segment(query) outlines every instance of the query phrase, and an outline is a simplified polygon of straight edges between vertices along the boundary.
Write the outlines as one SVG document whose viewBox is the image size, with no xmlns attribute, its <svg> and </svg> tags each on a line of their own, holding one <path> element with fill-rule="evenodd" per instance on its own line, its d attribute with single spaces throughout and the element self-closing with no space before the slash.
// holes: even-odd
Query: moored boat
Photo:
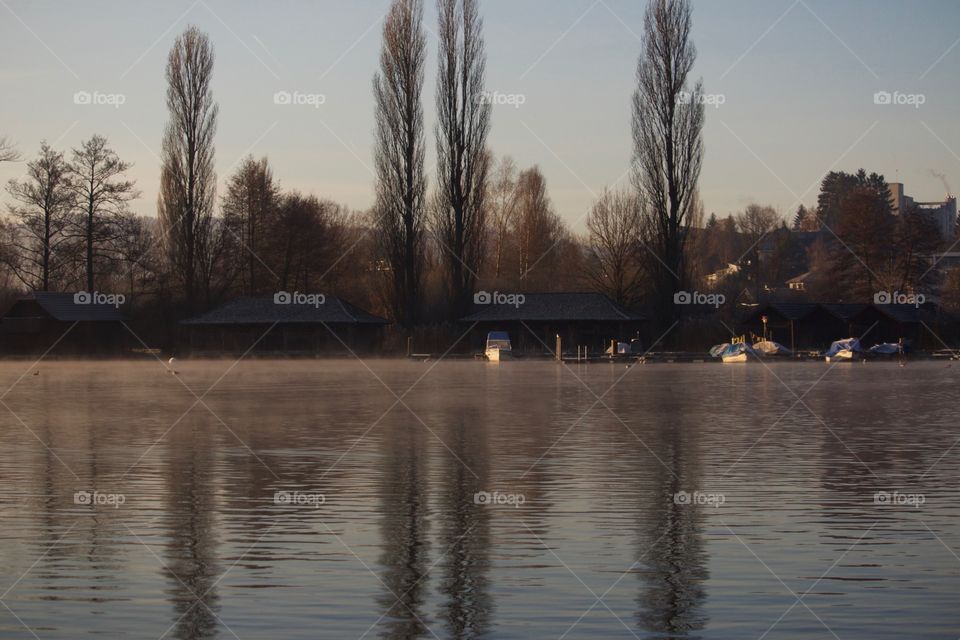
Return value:
<svg viewBox="0 0 960 640">
<path fill-rule="evenodd" d="M 746 362 L 757 357 L 757 354 L 752 347 L 742 342 L 729 344 L 720 355 L 720 357 L 723 363 L 737 363 Z"/>
<path fill-rule="evenodd" d="M 730 343 L 721 343 L 710 348 L 709 355 L 714 358 L 720 358 L 722 354 L 730 345 Z"/>
<path fill-rule="evenodd" d="M 792 351 L 788 348 L 774 341 L 765 340 L 754 343 L 753 348 L 759 355 L 766 356 L 787 356 L 792 355 Z"/>
<path fill-rule="evenodd" d="M 825 354 L 825 362 L 830 363 L 843 362 L 852 361 L 856 354 L 861 352 L 860 341 L 856 338 L 848 338 L 833 342 L 828 350 Z"/>
<path fill-rule="evenodd" d="M 494 331 L 488 333 L 486 343 L 484 355 L 488 361 L 495 362 L 512 359 L 512 347 L 508 332 L 502 332 Z"/>
<path fill-rule="evenodd" d="M 882 356 L 891 356 L 899 354 L 902 352 L 900 345 L 895 343 L 881 343 L 875 345 L 868 350 L 871 355 Z"/>
</svg>

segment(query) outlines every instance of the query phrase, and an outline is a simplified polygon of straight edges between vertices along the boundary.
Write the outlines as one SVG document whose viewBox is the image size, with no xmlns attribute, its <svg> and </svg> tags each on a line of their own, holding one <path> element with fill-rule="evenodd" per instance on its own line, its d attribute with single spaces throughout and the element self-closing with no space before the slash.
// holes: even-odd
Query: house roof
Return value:
<svg viewBox="0 0 960 640">
<path fill-rule="evenodd" d="M 64 322 L 120 322 L 125 319 L 119 308 L 112 304 L 96 303 L 83 303 L 72 293 L 39 292 L 39 291 L 17 301 L 11 311 L 20 303 L 34 301 L 50 316 L 56 320 Z"/>
<path fill-rule="evenodd" d="M 642 317 L 627 311 L 604 295 L 599 293 L 569 293 L 535 293 L 513 294 L 519 297 L 513 302 L 498 303 L 495 299 L 489 304 L 474 304 L 470 314 L 459 321 L 463 322 L 512 321 L 591 321 L 598 322 L 641 321 Z"/>
<path fill-rule="evenodd" d="M 287 304 L 275 303 L 273 296 L 239 297 L 221 306 L 196 317 L 180 322 L 184 325 L 238 325 L 261 324 L 356 324 L 379 325 L 390 324 L 387 320 L 364 311 L 335 296 L 324 296 L 322 304 Z"/>
</svg>

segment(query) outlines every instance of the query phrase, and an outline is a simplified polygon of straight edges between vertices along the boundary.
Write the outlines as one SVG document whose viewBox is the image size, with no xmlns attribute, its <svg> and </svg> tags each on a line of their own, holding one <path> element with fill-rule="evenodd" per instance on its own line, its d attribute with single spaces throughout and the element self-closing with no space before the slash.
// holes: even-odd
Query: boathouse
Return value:
<svg viewBox="0 0 960 640">
<path fill-rule="evenodd" d="M 590 292 L 525 293 L 505 294 L 497 292 L 478 292 L 470 314 L 460 319 L 461 323 L 474 325 L 469 337 L 471 349 L 482 350 L 486 334 L 490 331 L 505 331 L 509 333 L 514 352 L 547 354 L 555 350 L 557 335 L 561 338 L 563 352 L 573 352 L 579 347 L 587 347 L 592 353 L 603 353 L 612 340 L 627 342 L 637 337 L 643 321 L 642 317 L 623 308 L 603 294 Z"/>
<path fill-rule="evenodd" d="M 73 293 L 42 292 L 38 291 L 15 301 L 0 319 L 0 349 L 6 355 L 37 355 L 60 356 L 119 355 L 132 345 L 133 336 L 123 327 L 124 315 L 117 304 L 98 301 L 93 295 L 85 292 Z"/>
<path fill-rule="evenodd" d="M 822 350 L 835 340 L 856 336 L 866 345 L 884 342 L 895 343 L 902 338 L 918 346 L 927 342 L 925 324 L 930 327 L 939 326 L 941 319 L 931 310 L 921 306 L 897 304 L 835 303 L 799 303 L 771 302 L 751 310 L 739 323 L 739 331 L 762 336 L 765 328 L 768 338 L 796 350 Z M 928 348 L 940 348 L 940 344 L 928 344 Z"/>
<path fill-rule="evenodd" d="M 306 356 L 324 354 L 366 353 L 379 348 L 383 327 L 389 324 L 387 320 L 369 313 L 336 296 L 307 296 L 302 300 L 287 296 L 240 297 L 201 315 L 181 322 L 183 333 L 181 343 L 185 350 L 195 356 L 239 355 L 244 354 Z"/>
</svg>

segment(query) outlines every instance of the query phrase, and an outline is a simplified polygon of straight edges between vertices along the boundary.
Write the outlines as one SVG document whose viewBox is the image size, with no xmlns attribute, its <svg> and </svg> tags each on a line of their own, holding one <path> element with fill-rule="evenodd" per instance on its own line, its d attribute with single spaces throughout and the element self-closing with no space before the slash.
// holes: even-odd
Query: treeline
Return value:
<svg viewBox="0 0 960 640">
<path fill-rule="evenodd" d="M 492 125 L 491 101 L 486 88 L 483 25 L 477 0 L 438 0 L 435 130 L 425 131 L 423 97 L 427 47 L 422 0 L 394 0 L 383 24 L 379 66 L 373 80 L 375 196 L 369 210 L 358 211 L 319 196 L 285 189 L 266 157 L 247 157 L 220 185 L 214 169 L 218 107 L 211 88 L 215 58 L 209 37 L 192 26 L 177 37 L 165 63 L 167 122 L 163 137 L 156 218 L 133 215 L 129 204 L 141 195 L 126 175 L 131 165 L 118 157 L 104 137 L 97 134 L 66 152 L 43 143 L 21 177 L 8 183 L 9 213 L 0 226 L 0 284 L 8 297 L 26 290 L 73 291 L 83 289 L 124 294 L 151 339 L 170 341 L 177 321 L 239 295 L 262 295 L 282 290 L 334 294 L 395 321 L 404 331 L 431 325 L 450 327 L 468 311 L 475 290 L 525 291 L 596 290 L 650 317 L 653 336 L 694 313 L 673 303 L 680 290 L 727 289 L 729 299 L 762 299 L 799 274 L 811 272 L 808 293 L 822 300 L 866 297 L 882 285 L 901 290 L 936 285 L 937 272 L 926 265 L 940 238 L 919 211 L 893 217 L 890 193 L 881 175 L 832 173 L 826 176 L 816 207 L 800 207 L 791 228 L 772 207 L 753 205 L 728 218 L 706 217 L 697 186 L 703 157 L 703 83 L 690 77 L 695 60 L 689 0 L 649 0 L 645 15 L 630 120 L 633 154 L 630 184 L 602 191 L 585 221 L 585 232 L 576 235 L 555 212 L 544 175 L 537 166 L 519 167 L 507 156 L 495 156 L 487 142 Z M 436 148 L 437 170 L 428 176 L 425 159 L 428 140 Z M 0 161 L 19 161 L 19 153 L 2 137 Z"/>
<path fill-rule="evenodd" d="M 936 262 L 937 253 L 948 250 L 954 239 L 943 237 L 939 226 L 929 213 L 917 207 L 897 212 L 888 183 L 882 175 L 860 169 L 857 173 L 831 172 L 823 178 L 816 206 L 799 206 L 789 226 L 771 206 L 749 205 L 743 212 L 720 219 L 711 214 L 702 230 L 694 230 L 700 277 L 715 274 L 711 287 L 723 289 L 728 298 L 750 303 L 773 299 L 806 299 L 827 302 L 866 302 L 879 292 L 920 293 L 929 301 L 941 300 L 949 309 L 957 310 L 957 280 Z M 803 288 L 790 291 L 785 282 L 803 275 Z"/>
<path fill-rule="evenodd" d="M 284 190 L 266 158 L 247 157 L 221 186 L 215 173 L 215 141 L 219 107 L 213 95 L 214 50 L 208 36 L 192 26 L 175 38 L 165 68 L 168 121 L 163 135 L 157 217 L 138 217 L 129 208 L 141 194 L 126 176 L 130 168 L 99 134 L 66 152 L 44 145 L 26 165 L 25 177 L 9 182 L 10 210 L 2 228 L 3 286 L 10 294 L 26 290 L 73 291 L 83 288 L 124 294 L 134 304 L 129 310 L 172 328 L 177 320 L 239 295 L 256 295 L 290 289 L 341 295 L 410 329 L 427 324 L 450 323 L 468 312 L 474 291 L 483 288 L 518 291 L 600 289 L 628 306 L 642 304 L 644 292 L 661 304 L 687 275 L 686 239 L 696 202 L 703 114 L 700 84 L 687 85 L 695 54 L 689 35 L 692 14 L 687 0 L 652 0 L 646 12 L 644 46 L 638 65 L 632 127 L 636 148 L 634 186 L 613 204 L 630 207 L 629 220 L 620 222 L 616 238 L 605 238 L 602 220 L 610 208 L 605 195 L 590 216 L 590 238 L 573 234 L 555 212 L 544 176 L 537 166 L 519 167 L 507 156 L 496 158 L 488 146 L 492 105 L 486 90 L 483 26 L 476 0 L 438 0 L 437 127 L 424 131 L 422 86 L 427 69 L 422 0 L 395 0 L 384 22 L 379 69 L 373 78 L 376 182 L 372 208 L 358 212 L 318 196 Z M 638 237 L 658 260 L 613 276 L 620 284 L 611 285 L 611 261 L 620 259 L 604 241 L 638 246 Z M 428 137 L 436 148 L 437 172 L 428 177 L 424 162 Z M 676 66 L 670 86 L 661 81 L 666 65 Z M 18 159 L 4 138 L 5 160 Z"/>
</svg>

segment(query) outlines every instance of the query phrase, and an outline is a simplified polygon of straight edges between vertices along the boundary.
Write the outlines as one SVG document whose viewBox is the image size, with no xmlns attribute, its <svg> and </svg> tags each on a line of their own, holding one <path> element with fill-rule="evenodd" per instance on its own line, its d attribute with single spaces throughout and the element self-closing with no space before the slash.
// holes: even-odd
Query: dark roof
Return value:
<svg viewBox="0 0 960 640">
<path fill-rule="evenodd" d="M 928 315 L 924 309 L 914 305 L 904 304 L 877 304 L 873 306 L 877 311 L 898 323 L 903 324 L 918 324 L 925 321 Z"/>
<path fill-rule="evenodd" d="M 866 309 L 868 305 L 856 303 L 821 303 L 820 306 L 827 310 L 831 314 L 842 320 L 849 320 Z"/>
<path fill-rule="evenodd" d="M 510 321 L 593 321 L 597 322 L 624 321 L 641 321 L 642 317 L 627 311 L 602 294 L 598 293 L 524 293 L 514 295 L 523 296 L 521 304 L 506 303 L 474 304 L 470 315 L 460 319 L 461 322 Z"/>
<path fill-rule="evenodd" d="M 390 324 L 387 320 L 366 312 L 335 296 L 325 296 L 322 304 L 285 304 L 275 303 L 273 296 L 238 298 L 197 317 L 182 321 L 183 325 L 230 325 L 253 324 L 360 324 L 379 325 Z"/>
<path fill-rule="evenodd" d="M 818 305 L 814 303 L 800 303 L 772 302 L 763 305 L 750 313 L 748 317 L 752 317 L 765 314 L 771 310 L 776 311 L 785 318 L 789 320 L 798 320 L 808 315 L 816 310 Z"/>
<path fill-rule="evenodd" d="M 874 310 L 901 324 L 918 323 L 925 321 L 930 318 L 930 311 L 922 307 L 906 304 L 875 304 L 853 303 L 794 303 L 770 302 L 752 311 L 743 319 L 751 320 L 772 310 L 776 311 L 789 320 L 799 320 L 820 309 L 843 321 L 849 321 L 865 312 Z"/>
<path fill-rule="evenodd" d="M 20 303 L 34 301 L 48 314 L 56 320 L 66 322 L 123 322 L 124 317 L 119 308 L 111 304 L 82 303 L 76 296 L 80 294 L 68 293 L 34 292 L 30 295 L 17 301 L 11 311 Z"/>
</svg>

